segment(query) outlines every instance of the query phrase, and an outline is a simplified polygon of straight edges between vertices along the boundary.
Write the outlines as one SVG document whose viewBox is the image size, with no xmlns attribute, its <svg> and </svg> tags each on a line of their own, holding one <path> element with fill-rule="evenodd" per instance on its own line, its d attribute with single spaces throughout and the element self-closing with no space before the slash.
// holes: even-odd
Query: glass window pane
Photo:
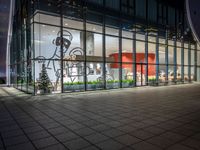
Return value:
<svg viewBox="0 0 200 150">
<path fill-rule="evenodd" d="M 197 51 L 197 65 L 200 66 L 200 51 Z"/>
<path fill-rule="evenodd" d="M 181 65 L 182 56 L 181 58 L 182 55 L 181 54 L 181 48 L 177 48 L 177 64 Z"/>
<path fill-rule="evenodd" d="M 109 62 L 119 62 L 119 38 L 116 37 L 106 36 L 106 61 Z"/>
<path fill-rule="evenodd" d="M 136 5 L 136 17 L 145 19 L 146 17 L 146 0 L 137 0 L 135 1 Z"/>
<path fill-rule="evenodd" d="M 191 65 L 195 65 L 194 57 L 195 55 L 195 51 L 193 50 L 191 50 Z"/>
<path fill-rule="evenodd" d="M 168 49 L 168 64 L 174 64 L 174 47 L 169 46 Z"/>
<path fill-rule="evenodd" d="M 184 65 L 188 65 L 188 49 L 184 49 Z"/>
<path fill-rule="evenodd" d="M 133 36 L 133 32 L 123 30 L 122 33 L 122 37 L 129 38 L 131 38 L 132 40 Z"/>
<path fill-rule="evenodd" d="M 103 63 L 95 62 L 87 62 L 86 67 L 87 65 L 87 90 L 92 90 L 103 89 L 104 87 L 104 83 L 103 68 Z"/>
<path fill-rule="evenodd" d="M 63 74 L 64 78 L 63 79 L 63 85 L 64 91 L 83 91 L 85 89 L 84 82 L 84 75 L 85 77 L 84 70 L 84 62 L 68 61 L 64 61 L 63 66 Z M 87 74 L 89 71 L 89 69 L 87 69 Z"/>
<path fill-rule="evenodd" d="M 87 61 L 103 61 L 102 42 L 102 38 L 103 38 L 101 34 L 96 34 L 91 32 L 87 32 L 86 35 L 86 52 L 87 58 L 86 56 Z"/>
<path fill-rule="evenodd" d="M 145 57 L 145 42 L 136 41 L 136 63 L 145 63 L 146 62 Z"/>
<path fill-rule="evenodd" d="M 122 87 L 133 87 L 135 82 L 133 79 L 134 72 L 133 71 L 133 64 L 129 63 L 123 63 L 122 66 Z"/>
<path fill-rule="evenodd" d="M 168 80 L 171 82 L 175 81 L 174 80 L 174 66 L 173 65 L 169 65 L 168 68 Z"/>
<path fill-rule="evenodd" d="M 126 39 L 122 39 L 122 62 L 127 62 L 132 63 L 133 61 L 133 49 L 132 44 L 133 46 L 133 41 L 131 40 Z"/>
<path fill-rule="evenodd" d="M 61 20 L 60 22 L 60 17 L 59 16 L 55 16 L 44 14 L 37 13 L 34 17 L 34 22 L 44 23 L 44 24 L 59 25 L 60 27 Z"/>
<path fill-rule="evenodd" d="M 157 1 L 155 0 L 148 0 L 148 17 L 149 21 L 156 22 L 157 20 Z"/>
<path fill-rule="evenodd" d="M 188 66 L 185 66 L 184 69 L 184 81 L 187 82 L 189 81 L 188 68 Z"/>
<path fill-rule="evenodd" d="M 89 31 L 93 32 L 102 33 L 103 29 L 102 26 L 94 24 L 88 23 L 86 25 L 86 30 Z"/>
<path fill-rule="evenodd" d="M 112 89 L 119 88 L 119 66 L 121 66 L 117 63 L 107 63 L 106 66 L 106 88 L 108 89 Z"/>
<path fill-rule="evenodd" d="M 120 0 L 106 0 L 106 7 L 111 8 L 117 10 L 119 10 L 120 6 Z"/>
<path fill-rule="evenodd" d="M 166 65 L 159 65 L 159 80 L 160 82 L 164 82 L 166 79 Z"/>
<path fill-rule="evenodd" d="M 165 64 L 166 62 L 165 58 L 166 60 L 165 56 L 166 56 L 165 50 L 165 46 L 164 45 L 160 45 L 159 48 L 159 64 Z"/>
<path fill-rule="evenodd" d="M 66 28 L 71 28 L 83 30 L 83 22 L 81 21 L 73 20 L 65 18 L 63 20 L 63 26 Z"/>
</svg>

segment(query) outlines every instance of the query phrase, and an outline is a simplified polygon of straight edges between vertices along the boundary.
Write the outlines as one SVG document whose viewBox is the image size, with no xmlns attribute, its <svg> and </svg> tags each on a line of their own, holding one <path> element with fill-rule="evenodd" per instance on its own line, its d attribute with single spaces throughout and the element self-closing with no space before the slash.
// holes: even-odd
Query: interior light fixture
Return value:
<svg viewBox="0 0 200 150">
<path fill-rule="evenodd" d="M 68 26 L 68 23 L 65 23 L 65 26 Z"/>
</svg>

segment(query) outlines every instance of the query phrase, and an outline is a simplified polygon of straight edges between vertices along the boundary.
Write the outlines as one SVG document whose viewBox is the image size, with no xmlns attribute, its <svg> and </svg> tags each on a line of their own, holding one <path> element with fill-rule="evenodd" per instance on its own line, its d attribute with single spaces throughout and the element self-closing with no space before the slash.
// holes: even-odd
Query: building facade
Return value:
<svg viewBox="0 0 200 150">
<path fill-rule="evenodd" d="M 61 0 L 57 1 L 53 0 L 16 0 L 14 6 L 14 11 L 12 37 L 10 48 L 10 62 L 9 66 L 10 78 L 10 83 L 15 87 L 28 93 L 38 94 L 42 93 L 42 87 L 47 87 L 49 93 L 53 93 L 96 90 L 104 89 L 127 88 L 151 85 L 164 85 L 188 83 L 200 80 L 200 48 L 194 39 L 187 21 L 184 2 L 180 2 L 171 0 Z"/>
</svg>

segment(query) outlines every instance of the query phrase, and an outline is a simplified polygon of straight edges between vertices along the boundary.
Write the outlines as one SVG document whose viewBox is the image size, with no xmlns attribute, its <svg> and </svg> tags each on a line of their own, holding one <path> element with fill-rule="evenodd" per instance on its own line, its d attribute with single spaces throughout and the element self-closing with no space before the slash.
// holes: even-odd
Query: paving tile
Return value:
<svg viewBox="0 0 200 150">
<path fill-rule="evenodd" d="M 132 132 L 136 130 L 137 130 L 139 129 L 131 125 L 123 125 L 125 126 L 121 126 L 116 129 L 118 129 L 122 131 L 127 133 Z"/>
<path fill-rule="evenodd" d="M 144 130 L 149 132 L 155 135 L 157 135 L 161 134 L 165 132 L 165 130 L 160 128 L 156 126 L 150 126 L 152 127 L 144 128 Z"/>
<path fill-rule="evenodd" d="M 115 149 L 135 149 L 147 150 L 172 149 L 180 150 L 200 149 L 200 123 L 199 118 L 200 114 L 199 109 L 200 103 L 199 99 L 200 95 L 199 92 L 200 84 L 191 84 L 189 85 L 173 86 L 153 88 L 148 87 L 131 89 L 127 89 L 112 91 L 100 91 L 93 93 L 75 94 L 70 95 L 65 93 L 60 95 L 56 95 L 46 96 L 47 95 L 33 97 L 29 95 L 27 102 L 27 97 L 21 97 L 19 101 L 14 100 L 20 97 L 12 95 L 7 98 L 4 97 L 4 105 L 0 104 L 0 135 L 10 149 L 23 148 L 30 146 L 29 138 L 38 149 L 62 149 L 66 147 L 69 149 Z M 19 92 L 12 88 L 5 88 L 9 95 L 10 89 L 13 92 Z M 17 125 L 10 113 L 15 117 L 20 126 Z M 40 124 L 34 121 L 30 116 L 34 117 Z M 24 134 L 21 128 L 23 128 L 29 139 Z M 136 139 L 143 140 L 138 143 Z M 2 149 L 2 145 L 0 141 L 0 150 Z M 2 90 L 0 86 L 0 96 Z M 9 111 L 5 108 L 5 104 Z M 64 147 L 61 143 L 65 143 Z"/>
<path fill-rule="evenodd" d="M 180 134 L 187 136 L 192 136 L 196 134 L 196 131 L 191 130 L 184 127 L 179 127 L 181 128 L 176 128 L 172 130 L 172 132 Z"/>
<path fill-rule="evenodd" d="M 32 141 L 45 138 L 52 136 L 46 131 L 42 131 L 40 132 L 36 132 L 27 134 L 28 136 Z"/>
<path fill-rule="evenodd" d="M 148 139 L 154 136 L 155 135 L 147 131 L 143 130 L 136 130 L 130 133 L 129 134 L 138 138 L 144 140 Z"/>
<path fill-rule="evenodd" d="M 96 133 L 85 137 L 87 140 L 94 144 L 104 141 L 108 139 L 108 137 L 103 135 L 104 134 Z"/>
<path fill-rule="evenodd" d="M 23 130 L 27 133 L 31 133 L 43 131 L 45 130 L 40 126 L 34 126 L 32 127 L 23 128 L 25 129 Z"/>
<path fill-rule="evenodd" d="M 108 140 L 107 140 L 101 143 L 98 143 L 97 145 L 100 149 L 105 150 L 119 150 L 123 148 L 124 146 L 125 148 L 125 146 L 111 139 L 110 139 Z"/>
<path fill-rule="evenodd" d="M 39 149 L 47 147 L 51 145 L 54 145 L 58 143 L 57 139 L 56 141 L 55 138 L 51 137 L 47 137 L 49 138 L 45 138 L 33 141 L 34 145 Z"/>
<path fill-rule="evenodd" d="M 16 136 L 24 135 L 23 131 L 21 130 L 13 130 L 15 131 L 3 132 L 1 134 L 3 138 L 17 137 Z"/>
<path fill-rule="evenodd" d="M 9 146 L 5 149 L 10 150 L 35 150 L 35 147 L 29 142 L 21 144 L 10 146 Z"/>
<path fill-rule="evenodd" d="M 43 150 L 67 150 L 67 149 L 64 145 L 60 144 L 54 144 L 56 145 L 51 145 L 47 147 L 40 149 Z"/>
<path fill-rule="evenodd" d="M 3 147 L 3 143 L 1 139 L 0 141 L 0 149 L 1 147 L 3 150 L 4 145 Z"/>
<path fill-rule="evenodd" d="M 200 133 L 196 133 L 198 134 L 194 134 L 191 138 L 195 139 L 200 141 Z"/>
<path fill-rule="evenodd" d="M 95 133 L 95 131 L 89 128 L 82 128 L 78 130 L 73 131 L 76 133 L 81 136 L 85 136 L 90 135 Z"/>
<path fill-rule="evenodd" d="M 182 144 L 189 147 L 196 149 L 200 149 L 200 142 L 198 140 L 192 139 L 187 139 L 181 142 L 181 144 Z"/>
<path fill-rule="evenodd" d="M 76 124 L 67 125 L 65 126 L 71 130 L 77 130 L 82 128 L 86 128 L 84 127 L 86 126 L 78 123 L 74 123 Z"/>
<path fill-rule="evenodd" d="M 103 124 L 98 124 L 100 125 L 92 126 L 91 128 L 97 131 L 102 132 L 100 131 L 110 130 L 112 128 Z"/>
<path fill-rule="evenodd" d="M 60 126 L 59 127 L 51 128 L 47 130 L 51 133 L 51 134 L 56 135 L 60 134 L 64 132 L 68 132 L 70 130 L 64 127 Z"/>
<path fill-rule="evenodd" d="M 145 141 L 132 145 L 132 148 L 135 150 L 163 150 L 161 148 L 154 145 L 146 142 Z"/>
<path fill-rule="evenodd" d="M 176 144 L 172 146 L 171 146 L 165 150 L 194 150 L 194 149 L 180 144 Z"/>
<path fill-rule="evenodd" d="M 125 133 L 119 130 L 115 129 L 110 129 L 112 130 L 107 130 L 102 132 L 102 134 L 103 134 L 109 137 L 113 137 L 111 138 L 115 137 L 125 134 Z"/>
<path fill-rule="evenodd" d="M 90 146 L 82 149 L 83 150 L 98 150 L 100 149 L 94 146 Z"/>
<path fill-rule="evenodd" d="M 47 124 L 49 125 L 44 127 L 47 129 L 57 128 L 60 127 L 60 124 L 55 122 L 54 122 L 50 124 Z"/>
<path fill-rule="evenodd" d="M 122 149 L 119 150 L 134 150 L 134 149 L 128 146 L 127 147 L 123 147 Z"/>
<path fill-rule="evenodd" d="M 135 137 L 131 136 L 127 134 L 120 136 L 115 138 L 115 140 L 119 142 L 120 143 L 124 144 L 125 145 L 130 145 L 140 142 L 141 140 Z"/>
<path fill-rule="evenodd" d="M 156 137 L 151 138 L 145 141 L 154 145 L 156 145 L 162 148 L 166 148 L 176 143 L 177 142 L 172 141 L 167 138 L 164 138 L 160 136 L 156 136 Z"/>
<path fill-rule="evenodd" d="M 79 138 L 81 137 L 72 132 L 64 132 L 64 133 L 57 135 L 54 136 L 61 142 L 65 142 Z"/>
<path fill-rule="evenodd" d="M 85 148 L 91 145 L 90 143 L 85 140 L 81 138 L 77 138 L 79 139 L 75 139 L 64 143 L 64 145 L 70 149 L 71 150 L 76 150 Z"/>
<path fill-rule="evenodd" d="M 25 143 L 29 141 L 27 137 L 24 135 L 19 135 L 21 136 L 12 137 L 4 139 L 4 143 L 6 147 L 9 146 L 20 144 Z"/>
<path fill-rule="evenodd" d="M 181 141 L 186 138 L 186 136 L 179 134 L 178 134 L 171 132 L 166 132 L 162 134 L 161 133 L 160 137 L 166 138 L 174 142 L 177 142 Z"/>
</svg>

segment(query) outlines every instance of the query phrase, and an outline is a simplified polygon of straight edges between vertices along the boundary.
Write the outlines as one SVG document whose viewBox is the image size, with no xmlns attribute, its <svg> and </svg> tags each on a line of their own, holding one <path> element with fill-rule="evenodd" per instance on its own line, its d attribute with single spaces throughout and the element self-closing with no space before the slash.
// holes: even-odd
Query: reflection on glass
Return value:
<svg viewBox="0 0 200 150">
<path fill-rule="evenodd" d="M 122 87 L 132 87 L 134 86 L 136 81 L 135 82 L 135 78 L 134 80 L 133 78 L 135 72 L 133 70 L 133 64 L 129 63 L 123 63 L 122 66 Z"/>
<path fill-rule="evenodd" d="M 93 62 L 87 62 L 86 66 L 87 70 L 87 83 L 86 81 L 87 86 L 87 90 L 91 90 L 102 89 L 104 88 L 104 82 L 103 67 L 103 63 Z"/>
<path fill-rule="evenodd" d="M 119 52 L 119 38 L 108 36 L 106 36 L 106 61 L 109 62 L 119 62 L 119 57 L 120 59 Z"/>
<path fill-rule="evenodd" d="M 120 65 L 117 63 L 107 63 L 105 67 L 106 67 L 106 71 L 105 75 L 106 79 L 106 88 L 108 89 L 112 89 L 119 88 L 120 81 L 119 80 L 119 70 L 120 66 L 119 68 Z"/>
</svg>

